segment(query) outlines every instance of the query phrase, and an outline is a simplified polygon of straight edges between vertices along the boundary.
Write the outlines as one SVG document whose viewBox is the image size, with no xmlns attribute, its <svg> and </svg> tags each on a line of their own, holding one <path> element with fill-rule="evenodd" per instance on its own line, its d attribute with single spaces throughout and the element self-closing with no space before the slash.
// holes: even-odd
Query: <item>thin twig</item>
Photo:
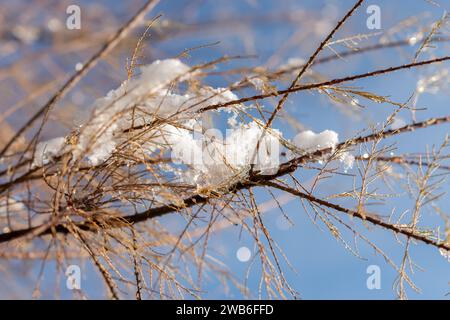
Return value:
<svg viewBox="0 0 450 320">
<path fill-rule="evenodd" d="M 203 195 L 197 194 L 183 200 L 181 204 L 176 205 L 174 204 L 151 208 L 143 212 L 123 217 L 116 217 L 107 219 L 101 222 L 103 226 L 107 225 L 111 228 L 122 227 L 126 225 L 137 223 L 178 211 L 200 204 L 208 202 L 210 199 Z M 333 148 L 325 148 L 293 159 L 280 165 L 278 171 L 274 174 L 270 175 L 254 174 L 246 181 L 240 181 L 228 187 L 228 193 L 234 193 L 243 189 L 247 189 L 258 185 L 263 182 L 272 180 L 293 172 L 301 165 L 321 158 L 333 152 Z M 411 124 L 395 129 L 374 133 L 369 135 L 347 140 L 337 145 L 335 150 L 339 150 L 350 146 L 373 141 L 406 132 L 410 132 L 420 128 L 424 128 L 450 122 L 450 116 L 439 118 L 433 118 L 420 122 Z M 42 235 L 49 234 L 53 232 L 65 234 L 69 232 L 68 228 L 61 224 L 55 226 L 44 228 L 40 226 L 24 229 L 12 231 L 0 234 L 0 243 L 8 242 L 25 236 L 38 230 L 37 235 Z M 88 221 L 77 224 L 77 228 L 86 231 L 95 231 L 98 227 L 97 223 Z"/>
<path fill-rule="evenodd" d="M 82 68 L 70 77 L 58 91 L 50 98 L 48 102 L 39 109 L 17 132 L 5 145 L 0 152 L 0 158 L 3 157 L 6 152 L 18 137 L 22 136 L 34 123 L 37 120 L 42 116 L 44 117 L 41 127 L 34 139 L 37 140 L 43 125 L 47 118 L 49 113 L 53 106 L 71 90 L 97 63 L 102 58 L 108 54 L 129 32 L 132 29 L 136 26 L 149 10 L 153 9 L 160 0 L 149 0 L 128 22 L 118 29 L 116 33 L 108 39 L 98 52 L 93 55 L 88 61 L 84 63 Z"/>
<path fill-rule="evenodd" d="M 363 214 L 358 211 L 355 211 L 329 202 L 310 195 L 289 187 L 287 187 L 271 181 L 266 181 L 262 184 L 279 189 L 307 200 L 314 203 L 331 208 L 337 211 L 345 213 L 351 216 L 356 217 L 362 220 L 368 221 L 375 225 L 379 226 L 392 231 L 398 234 L 402 234 L 408 237 L 421 241 L 425 243 L 436 247 L 440 249 L 450 250 L 450 245 L 445 242 L 438 242 L 423 235 L 417 233 L 409 229 L 400 227 L 389 223 L 384 221 L 372 214 L 368 213 Z"/>
<path fill-rule="evenodd" d="M 356 75 L 333 79 L 333 80 L 316 83 L 301 85 L 295 87 L 291 89 L 286 89 L 259 95 L 256 95 L 235 100 L 224 103 L 212 105 L 199 109 L 198 114 L 209 110 L 214 110 L 251 101 L 264 99 L 281 95 L 290 92 L 296 92 L 319 88 L 356 80 L 385 74 L 415 67 L 423 66 L 431 64 L 438 63 L 450 60 L 450 56 L 447 56 L 439 58 L 397 66 Z"/>
</svg>

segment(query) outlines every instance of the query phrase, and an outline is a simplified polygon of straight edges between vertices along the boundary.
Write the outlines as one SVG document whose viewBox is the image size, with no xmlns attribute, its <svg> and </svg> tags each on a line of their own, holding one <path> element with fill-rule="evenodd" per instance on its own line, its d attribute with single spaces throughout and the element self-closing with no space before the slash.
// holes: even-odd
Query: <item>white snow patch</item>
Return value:
<svg viewBox="0 0 450 320">
<path fill-rule="evenodd" d="M 286 63 L 283 64 L 278 68 L 282 70 L 287 70 L 295 68 L 298 68 L 305 64 L 306 62 L 303 58 L 295 57 L 291 57 L 293 58 L 289 58 Z"/>
<path fill-rule="evenodd" d="M 46 141 L 38 143 L 36 147 L 34 160 L 32 167 L 42 166 L 47 164 L 56 157 L 60 156 L 62 154 L 65 143 L 65 137 L 58 137 Z"/>
<path fill-rule="evenodd" d="M 331 130 L 326 130 L 319 133 L 315 133 L 310 130 L 300 132 L 300 133 L 296 135 L 292 141 L 293 145 L 298 149 L 295 153 L 298 154 L 311 153 L 319 150 L 331 148 L 334 149 L 337 145 L 339 141 L 337 133 Z M 348 152 L 344 152 L 339 155 L 339 160 L 342 164 L 345 172 L 352 168 L 355 160 L 354 156 Z M 318 164 L 323 164 L 322 160 L 318 158 Z M 291 154 L 291 158 L 295 155 Z"/>
<path fill-rule="evenodd" d="M 391 124 L 391 128 L 392 130 L 396 130 L 406 125 L 406 123 L 403 119 L 399 117 L 395 117 L 392 122 Z"/>
</svg>

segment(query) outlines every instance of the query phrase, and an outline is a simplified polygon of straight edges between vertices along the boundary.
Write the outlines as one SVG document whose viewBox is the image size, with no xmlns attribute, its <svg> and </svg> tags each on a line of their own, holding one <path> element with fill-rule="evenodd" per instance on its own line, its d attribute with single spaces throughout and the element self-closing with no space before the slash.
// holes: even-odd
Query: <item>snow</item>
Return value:
<svg viewBox="0 0 450 320">
<path fill-rule="evenodd" d="M 317 150 L 328 148 L 333 148 L 337 145 L 338 141 L 338 135 L 335 131 L 327 130 L 323 131 L 317 134 L 310 130 L 299 133 L 293 140 L 293 144 L 299 149 L 303 151 L 310 152 Z"/>
<path fill-rule="evenodd" d="M 279 163 L 279 139 L 282 135 L 277 129 L 263 135 L 263 126 L 256 122 L 251 122 L 247 124 L 241 124 L 228 130 L 225 138 L 219 130 L 209 130 L 195 139 L 193 135 L 183 130 L 178 130 L 176 139 L 172 139 L 175 135 L 167 139 L 173 143 L 172 155 L 172 159 L 179 163 L 188 164 L 194 169 L 186 170 L 179 173 L 180 178 L 184 181 L 194 183 L 201 186 L 210 185 L 218 185 L 226 182 L 230 182 L 234 179 L 241 179 L 248 174 L 250 168 L 250 164 L 254 164 L 254 170 L 258 170 L 263 174 L 269 174 L 278 169 Z M 260 145 L 255 157 L 257 142 L 261 139 Z"/>
<path fill-rule="evenodd" d="M 263 134 L 263 124 L 254 121 L 246 124 L 239 124 L 228 129 L 225 138 L 219 130 L 210 130 L 195 137 L 189 130 L 172 127 L 167 128 L 165 139 L 172 147 L 172 159 L 180 164 L 188 164 L 193 170 L 184 170 L 177 172 L 180 179 L 185 182 L 205 186 L 218 185 L 232 182 L 236 179 L 241 179 L 247 176 L 250 169 L 250 164 L 254 165 L 253 169 L 262 174 L 273 174 L 279 169 L 281 146 L 282 132 L 273 129 Z M 291 158 L 297 155 L 329 148 L 335 148 L 338 143 L 338 134 L 330 129 L 317 134 L 309 130 L 298 134 L 292 141 L 297 150 L 291 154 Z M 342 152 L 337 159 L 342 163 L 345 172 L 352 168 L 355 160 L 354 156 L 347 152 Z M 260 143 L 256 157 L 254 157 L 259 139 Z M 196 124 L 191 121 L 190 128 L 194 128 Z"/>
<path fill-rule="evenodd" d="M 319 133 L 315 133 L 310 130 L 300 132 L 300 133 L 296 135 L 292 141 L 293 144 L 297 149 L 295 153 L 299 154 L 310 153 L 316 151 L 330 148 L 335 149 L 339 141 L 338 135 L 335 131 L 329 130 L 325 130 Z M 338 160 L 342 163 L 344 171 L 345 172 L 352 168 L 355 160 L 354 156 L 347 152 L 343 152 L 339 155 Z"/>
<path fill-rule="evenodd" d="M 349 152 L 345 152 L 343 153 L 342 153 L 339 159 L 343 166 L 345 174 L 346 172 L 347 174 L 348 170 L 352 169 L 355 161 L 355 157 L 351 154 Z"/>
<path fill-rule="evenodd" d="M 83 127 L 80 135 L 78 144 L 75 151 L 75 155 L 79 157 L 86 154 L 87 161 L 93 165 L 97 165 L 105 161 L 111 154 L 119 141 L 114 138 L 114 134 L 122 129 L 129 127 L 132 121 L 128 116 L 124 118 L 124 114 L 140 102 L 144 103 L 148 110 L 156 115 L 163 112 L 172 111 L 174 104 L 168 105 L 167 102 L 171 102 L 180 103 L 180 99 L 185 99 L 188 97 L 174 97 L 166 90 L 162 90 L 172 82 L 177 79 L 180 81 L 189 79 L 188 73 L 190 68 L 177 59 L 168 59 L 166 60 L 158 60 L 149 65 L 142 67 L 140 76 L 125 82 L 118 88 L 109 92 L 105 98 L 98 99 L 94 104 L 94 113 L 90 121 Z M 161 106 L 161 101 L 162 97 L 167 98 L 165 106 Z M 138 121 L 136 125 L 143 124 Z"/>
<path fill-rule="evenodd" d="M 72 152 L 72 161 L 84 161 L 91 165 L 98 165 L 106 161 L 113 153 L 118 145 L 128 141 L 123 129 L 151 123 L 155 119 L 171 119 L 145 132 L 139 141 L 141 149 L 149 154 L 170 151 L 174 165 L 165 166 L 162 170 L 171 171 L 181 181 L 195 184 L 199 187 L 225 184 L 246 177 L 252 165 L 263 174 L 272 174 L 277 170 L 280 162 L 282 132 L 275 129 L 263 130 L 264 124 L 256 120 L 245 123 L 237 118 L 238 110 L 243 110 L 246 106 L 240 105 L 218 111 L 208 111 L 208 113 L 221 112 L 228 112 L 228 127 L 224 138 L 221 131 L 215 129 L 205 130 L 202 124 L 202 115 L 195 112 L 209 105 L 225 103 L 229 101 L 237 100 L 238 96 L 227 88 L 214 88 L 203 84 L 181 91 L 170 85 L 193 79 L 197 73 L 178 59 L 159 60 L 141 68 L 141 74 L 124 82 L 116 89 L 94 102 L 92 116 L 76 132 L 75 143 L 68 145 L 64 137 L 55 138 L 38 144 L 33 165 L 40 166 L 47 164 L 64 152 Z M 297 148 L 296 153 L 312 152 L 316 150 L 335 147 L 338 142 L 337 132 L 326 130 L 316 134 L 312 131 L 301 132 L 292 140 L 292 144 Z M 340 159 L 346 170 L 352 166 L 354 158 L 345 152 Z M 133 120 L 132 117 L 134 108 L 141 110 Z M 259 149 L 255 151 L 260 140 Z"/>
</svg>

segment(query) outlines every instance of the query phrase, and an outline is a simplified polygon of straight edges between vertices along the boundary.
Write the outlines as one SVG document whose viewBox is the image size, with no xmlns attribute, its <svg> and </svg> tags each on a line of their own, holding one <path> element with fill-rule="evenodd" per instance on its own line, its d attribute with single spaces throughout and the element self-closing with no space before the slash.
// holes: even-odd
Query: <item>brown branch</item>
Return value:
<svg viewBox="0 0 450 320">
<path fill-rule="evenodd" d="M 445 61 L 450 59 L 450 56 L 441 58 L 430 60 L 394 67 L 392 67 L 371 72 L 343 78 L 339 78 L 332 80 L 319 83 L 316 83 L 298 86 L 290 90 L 290 92 L 301 91 L 318 88 L 325 86 L 333 85 L 354 80 L 387 73 L 409 68 Z M 255 100 L 264 99 L 273 96 L 277 96 L 286 92 L 286 90 L 281 90 L 276 92 L 267 94 L 253 96 L 227 102 L 228 103 L 210 105 L 210 106 L 199 109 L 198 112 L 201 113 L 210 110 L 216 110 L 225 107 Z M 31 159 L 26 159 L 13 168 L 19 168 L 30 163 Z M 125 130 L 124 133 L 130 131 L 144 128 L 146 125 L 138 126 Z M 0 172 L 0 175 L 4 175 L 11 170 L 7 169 Z"/>
<path fill-rule="evenodd" d="M 95 221 L 88 221 L 77 224 L 76 227 L 85 231 L 94 231 L 98 229 L 98 225 L 106 226 L 114 228 L 137 223 L 178 211 L 200 204 L 207 203 L 210 198 L 197 194 L 183 200 L 181 204 L 164 205 L 159 207 L 149 209 L 143 212 L 127 216 L 110 218 L 98 223 Z M 317 160 L 333 152 L 333 148 L 325 148 L 314 152 L 303 155 L 281 164 L 277 172 L 272 175 L 253 174 L 245 181 L 236 183 L 228 187 L 227 193 L 234 193 L 240 190 L 251 188 L 263 182 L 272 180 L 290 173 L 294 172 L 300 165 Z M 353 145 L 364 143 L 406 132 L 410 132 L 420 128 L 424 128 L 450 122 L 450 116 L 430 119 L 421 122 L 410 124 L 394 130 L 388 130 L 354 138 L 341 143 L 336 146 L 337 150 L 343 149 Z M 25 236 L 35 232 L 39 235 L 44 235 L 53 233 L 53 232 L 66 234 L 70 232 L 68 228 L 62 224 L 51 227 L 43 227 L 42 225 L 25 229 L 16 230 L 0 234 L 0 243 L 8 242 Z"/>
<path fill-rule="evenodd" d="M 355 4 L 347 13 L 337 24 L 328 35 L 321 43 L 310 57 L 305 65 L 304 64 L 294 80 L 289 87 L 288 91 L 296 87 L 302 76 L 313 63 L 316 58 L 326 45 L 332 39 L 334 35 L 342 26 L 352 15 L 356 10 L 365 0 L 358 0 Z M 289 91 L 282 95 L 282 97 L 266 123 L 265 128 L 269 128 L 277 114 L 282 108 L 290 93 Z"/>
<path fill-rule="evenodd" d="M 148 0 L 146 4 L 125 24 L 120 28 L 117 31 L 113 36 L 108 39 L 98 52 L 93 55 L 88 61 L 84 63 L 81 69 L 70 77 L 62 87 L 51 97 L 47 103 L 43 106 L 17 131 L 16 135 L 11 138 L 2 149 L 0 152 L 0 158 L 3 157 L 6 152 L 16 139 L 25 133 L 34 123 L 37 120 L 42 116 L 44 116 L 44 122 L 53 106 L 62 98 L 96 65 L 98 61 L 109 53 L 128 33 L 132 29 L 136 26 L 149 10 L 153 9 L 160 0 Z"/>
</svg>

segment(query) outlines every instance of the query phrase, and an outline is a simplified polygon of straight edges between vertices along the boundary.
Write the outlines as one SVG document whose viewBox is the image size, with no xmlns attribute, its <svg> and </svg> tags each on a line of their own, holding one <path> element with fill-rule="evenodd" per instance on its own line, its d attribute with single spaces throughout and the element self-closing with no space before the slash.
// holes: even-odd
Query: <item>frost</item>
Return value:
<svg viewBox="0 0 450 320">
<path fill-rule="evenodd" d="M 82 70 L 83 66 L 84 67 L 82 63 L 80 62 L 78 62 L 75 66 L 75 70 L 78 71 Z"/>
</svg>

